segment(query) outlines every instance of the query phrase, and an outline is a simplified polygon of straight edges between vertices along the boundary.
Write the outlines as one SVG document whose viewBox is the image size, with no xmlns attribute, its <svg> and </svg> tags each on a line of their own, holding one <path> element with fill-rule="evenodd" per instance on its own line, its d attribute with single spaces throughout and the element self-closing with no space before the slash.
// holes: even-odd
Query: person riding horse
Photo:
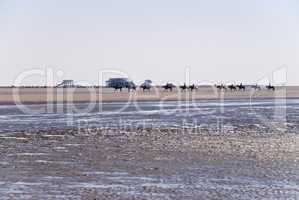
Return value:
<svg viewBox="0 0 299 200">
<path fill-rule="evenodd" d="M 126 88 L 128 89 L 128 93 L 129 92 L 132 90 L 136 91 L 136 86 L 132 81 L 130 82 L 126 85 Z"/>
<path fill-rule="evenodd" d="M 140 88 L 144 89 L 143 90 L 143 91 L 147 90 L 150 91 L 151 87 L 151 85 L 143 83 L 144 84 L 141 84 Z"/>
<path fill-rule="evenodd" d="M 226 86 L 223 84 L 219 85 L 215 85 L 217 89 L 222 90 L 227 90 Z"/>
<path fill-rule="evenodd" d="M 145 80 L 140 86 L 141 89 L 142 87 L 143 91 L 148 90 L 149 92 L 152 86 L 151 83 L 152 85 L 152 81 L 150 80 Z"/>
<path fill-rule="evenodd" d="M 196 84 L 194 84 L 187 86 L 184 82 L 184 85 L 180 86 L 180 89 L 183 91 L 187 90 L 191 90 L 192 91 L 197 89 L 198 88 L 194 85 Z"/>
<path fill-rule="evenodd" d="M 232 91 L 232 90 L 236 91 L 237 89 L 237 87 L 232 84 L 227 87 Z"/>
<path fill-rule="evenodd" d="M 121 92 L 123 87 L 122 85 L 121 85 L 115 85 L 114 87 L 113 85 L 114 91 L 120 90 Z"/>
<path fill-rule="evenodd" d="M 187 84 L 185 82 L 184 85 L 180 86 L 180 88 L 183 92 L 184 91 L 189 88 L 185 85 Z"/>
<path fill-rule="evenodd" d="M 166 90 L 168 90 L 172 91 L 175 86 L 175 85 L 171 83 L 168 83 L 165 85 L 161 87 L 165 89 L 164 90 L 168 91 Z"/>
<path fill-rule="evenodd" d="M 240 85 L 235 86 L 240 90 L 246 91 L 245 90 L 246 88 L 241 82 Z"/>
<path fill-rule="evenodd" d="M 191 93 L 192 91 L 197 89 L 198 88 L 194 85 L 196 84 L 193 84 L 191 85 L 187 88 L 191 90 Z"/>
</svg>

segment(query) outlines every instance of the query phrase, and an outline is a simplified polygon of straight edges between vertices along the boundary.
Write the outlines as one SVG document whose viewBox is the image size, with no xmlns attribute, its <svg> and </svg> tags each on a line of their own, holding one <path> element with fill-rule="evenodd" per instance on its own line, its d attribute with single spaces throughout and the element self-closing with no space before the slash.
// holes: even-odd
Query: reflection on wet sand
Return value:
<svg viewBox="0 0 299 200">
<path fill-rule="evenodd" d="M 298 135 L 294 134 L 282 135 L 261 134 L 255 135 L 224 134 L 220 135 L 198 134 L 190 134 L 167 131 L 157 132 L 153 130 L 132 130 L 130 134 L 110 131 L 109 133 L 99 131 L 84 137 L 74 131 L 70 136 L 66 130 L 65 138 L 47 140 L 41 135 L 33 135 L 27 136 L 26 140 L 0 140 L 1 161 L 0 178 L 0 199 L 80 199 L 84 198 L 115 199 L 200 199 L 297 199 L 299 195 L 298 183 L 299 179 Z M 24 134 L 16 133 L 14 137 L 24 137 Z M 44 134 L 54 134 L 55 131 L 49 131 Z"/>
<path fill-rule="evenodd" d="M 29 115 L 22 113 L 12 106 L 0 108 L 3 115 L 0 120 L 0 200 L 13 199 L 127 199 L 250 199 L 299 199 L 299 193 L 299 144 L 299 99 L 289 99 L 284 107 L 288 113 L 285 117 L 275 114 L 274 101 L 267 99 L 260 99 L 250 104 L 244 100 L 226 100 L 221 110 L 217 101 L 198 101 L 202 107 L 190 107 L 187 112 L 184 103 L 178 108 L 177 102 L 165 102 L 163 108 L 156 102 L 141 102 L 139 111 L 132 105 L 119 114 L 114 112 L 125 104 L 121 103 L 105 103 L 102 113 L 95 110 L 90 113 L 45 113 Z M 79 129 L 75 128 L 82 118 L 87 121 Z M 40 109 L 44 105 L 35 105 L 31 108 Z M 67 124 L 70 116 L 73 124 Z"/>
</svg>

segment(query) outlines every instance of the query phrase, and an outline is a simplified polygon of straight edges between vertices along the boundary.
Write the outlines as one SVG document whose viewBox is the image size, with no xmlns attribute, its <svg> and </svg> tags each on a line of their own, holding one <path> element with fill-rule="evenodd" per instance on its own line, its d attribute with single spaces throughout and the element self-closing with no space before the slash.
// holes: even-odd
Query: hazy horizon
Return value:
<svg viewBox="0 0 299 200">
<path fill-rule="evenodd" d="M 73 1 L 69 0 L 37 1 L 0 0 L 0 52 L 1 56 L 0 63 L 1 70 L 0 77 L 0 85 L 12 85 L 21 73 L 35 69 L 51 69 L 55 75 L 53 82 L 58 82 L 64 79 L 70 79 L 95 85 L 102 81 L 98 74 L 104 70 L 120 71 L 138 83 L 146 79 L 150 79 L 157 84 L 162 84 L 168 81 L 179 84 L 185 82 L 185 68 L 190 69 L 190 82 L 201 83 L 242 83 L 270 82 L 275 84 L 272 74 L 282 68 L 287 75 L 285 85 L 299 85 L 298 37 L 299 33 L 299 2 L 295 0 L 266 0 L 240 1 L 234 0 L 222 1 L 218 0 L 206 1 L 198 0 L 180 1 L 176 0 L 152 1 L 131 0 L 125 1 L 116 0 L 106 1 Z M 34 76 L 25 78 L 23 83 L 27 85 L 44 85 L 44 78 Z M 283 81 L 280 76 L 279 81 Z"/>
</svg>

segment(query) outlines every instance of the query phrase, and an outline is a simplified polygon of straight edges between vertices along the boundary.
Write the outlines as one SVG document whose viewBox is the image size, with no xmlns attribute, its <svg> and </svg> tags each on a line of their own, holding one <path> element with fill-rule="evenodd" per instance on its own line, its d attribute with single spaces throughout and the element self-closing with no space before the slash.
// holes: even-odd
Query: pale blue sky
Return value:
<svg viewBox="0 0 299 200">
<path fill-rule="evenodd" d="M 13 83 L 18 74 L 26 70 L 48 67 L 52 67 L 55 71 L 60 70 L 64 71 L 64 76 L 59 78 L 80 80 L 89 82 L 93 84 L 97 83 L 99 72 L 104 69 L 121 70 L 134 80 L 140 81 L 148 78 L 159 84 L 170 80 L 179 83 L 185 82 L 184 72 L 186 65 L 190 66 L 191 80 L 197 82 L 205 81 L 218 82 L 222 81 L 254 83 L 265 76 L 271 78 L 271 73 L 282 66 L 287 66 L 288 78 L 288 84 L 299 84 L 299 2 L 295 0 L 250 0 L 246 1 L 234 0 L 153 0 L 149 1 L 137 0 L 82 1 L 68 0 L 0 0 L 0 85 L 8 85 Z M 40 82 L 37 77 L 27 78 L 26 83 L 31 84 Z"/>
</svg>

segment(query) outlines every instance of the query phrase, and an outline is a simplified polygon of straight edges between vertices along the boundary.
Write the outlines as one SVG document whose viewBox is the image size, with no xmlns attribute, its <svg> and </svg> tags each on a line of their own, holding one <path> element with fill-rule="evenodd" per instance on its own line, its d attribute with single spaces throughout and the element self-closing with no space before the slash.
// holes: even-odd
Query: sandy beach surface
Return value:
<svg viewBox="0 0 299 200">
<path fill-rule="evenodd" d="M 288 199 L 295 200 L 299 198 L 299 137 L 295 134 L 280 135 L 274 134 L 254 135 L 237 133 L 231 134 L 226 133 L 215 135 L 177 130 L 134 130 L 126 131 L 93 129 L 95 130 L 62 130 L 34 132 L 27 131 L 16 133 L 1 134 L 0 145 L 0 199 L 120 199 L 190 199 L 194 200 L 203 199 Z"/>
<path fill-rule="evenodd" d="M 226 98 L 265 98 L 286 97 L 290 98 L 295 97 L 299 97 L 299 86 L 276 87 L 276 91 L 267 90 L 263 88 L 261 91 L 254 90 L 248 87 L 245 91 L 233 91 L 227 90 L 226 92 L 220 91 L 213 87 L 201 86 L 198 90 L 191 92 L 182 91 L 176 88 L 173 92 L 167 91 L 159 87 L 153 88 L 150 92 L 146 91 L 144 92 L 139 89 L 134 92 L 128 92 L 125 88 L 122 92 L 116 91 L 110 88 L 0 88 L 0 104 L 13 104 L 16 102 L 26 103 L 69 102 L 94 102 L 101 101 L 105 102 L 116 101 L 136 101 L 179 100 L 215 99 Z"/>
<path fill-rule="evenodd" d="M 22 89 L 21 100 L 30 103 L 33 99 L 35 104 L 26 104 L 25 111 L 14 105 L 6 105 L 8 98 L 0 108 L 0 200 L 23 199 L 43 199 L 47 200 L 58 199 L 117 200 L 173 200 L 239 199 L 244 200 L 260 199 L 267 200 L 279 199 L 299 200 L 299 98 L 276 99 L 270 98 L 274 95 L 282 98 L 283 89 L 275 91 L 260 91 L 260 96 L 252 101 L 247 96 L 251 91 L 225 92 L 227 99 L 223 101 L 207 99 L 201 90 L 194 94 L 206 98 L 190 104 L 186 101 L 146 101 L 141 101 L 129 104 L 119 101 L 130 95 L 125 91 L 116 93 L 110 90 L 105 92 L 106 100 L 110 98 L 117 101 L 98 104 L 87 112 L 85 108 L 88 104 L 77 102 L 75 108 L 68 104 L 56 104 L 52 106 L 41 104 L 43 100 L 42 90 L 37 94 L 37 89 Z M 140 100 L 152 94 L 139 92 L 131 94 Z M 296 97 L 297 90 L 293 89 L 286 90 L 288 97 Z M 179 92 L 160 92 L 166 96 L 173 95 L 176 99 Z M 86 100 L 83 90 L 76 96 Z M 1 99 L 5 101 L 5 93 L 1 89 Z M 6 97 L 12 94 L 8 90 Z M 40 100 L 35 94 L 41 95 Z"/>
</svg>

